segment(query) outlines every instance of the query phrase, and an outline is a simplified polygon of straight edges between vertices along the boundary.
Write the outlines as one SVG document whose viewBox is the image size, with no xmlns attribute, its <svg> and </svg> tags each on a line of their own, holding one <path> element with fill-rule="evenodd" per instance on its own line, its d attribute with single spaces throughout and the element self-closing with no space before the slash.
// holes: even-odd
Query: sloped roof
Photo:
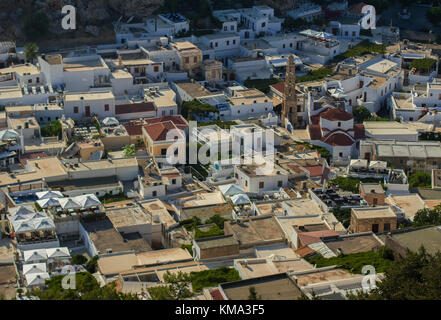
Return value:
<svg viewBox="0 0 441 320">
<path fill-rule="evenodd" d="M 354 140 L 348 135 L 342 132 L 336 132 L 334 131 L 325 138 L 321 140 L 329 145 L 336 146 L 349 146 L 353 144 Z"/>
<path fill-rule="evenodd" d="M 145 129 L 147 133 L 153 141 L 160 141 L 167 140 L 167 133 L 171 130 L 175 129 L 177 130 L 178 129 L 175 124 L 171 121 L 167 121 L 163 122 L 155 123 L 148 125 L 144 126 Z"/>
<path fill-rule="evenodd" d="M 142 103 L 138 103 L 126 104 L 116 105 L 115 108 L 115 113 L 116 115 L 121 114 L 135 113 L 144 112 L 149 112 L 154 111 L 156 110 L 155 105 L 151 102 L 144 102 Z"/>
<path fill-rule="evenodd" d="M 344 110 L 337 108 L 329 108 L 320 113 L 320 117 L 327 120 L 332 121 L 347 121 L 353 119 L 353 116 L 349 113 Z"/>
</svg>

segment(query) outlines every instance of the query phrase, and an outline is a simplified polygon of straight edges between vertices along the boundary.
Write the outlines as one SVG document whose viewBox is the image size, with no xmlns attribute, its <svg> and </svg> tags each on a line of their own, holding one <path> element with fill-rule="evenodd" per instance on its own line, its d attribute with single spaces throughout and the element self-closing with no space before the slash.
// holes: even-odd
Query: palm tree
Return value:
<svg viewBox="0 0 441 320">
<path fill-rule="evenodd" d="M 34 43 L 29 43 L 24 47 L 24 51 L 26 58 L 27 61 L 33 62 L 33 60 L 37 57 L 39 53 L 39 49 L 37 45 Z"/>
</svg>

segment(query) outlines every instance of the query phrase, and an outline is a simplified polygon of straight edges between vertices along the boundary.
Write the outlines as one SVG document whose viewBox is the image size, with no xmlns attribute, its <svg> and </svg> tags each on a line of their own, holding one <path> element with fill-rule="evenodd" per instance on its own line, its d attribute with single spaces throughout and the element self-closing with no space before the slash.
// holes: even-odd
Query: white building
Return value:
<svg viewBox="0 0 441 320">
<path fill-rule="evenodd" d="M 66 93 L 64 99 L 64 112 L 66 117 L 70 117 L 74 120 L 79 120 L 85 117 L 89 117 L 96 116 L 100 119 L 107 117 L 111 117 L 115 116 L 115 98 L 112 91 L 89 91 L 91 92 Z"/>
</svg>

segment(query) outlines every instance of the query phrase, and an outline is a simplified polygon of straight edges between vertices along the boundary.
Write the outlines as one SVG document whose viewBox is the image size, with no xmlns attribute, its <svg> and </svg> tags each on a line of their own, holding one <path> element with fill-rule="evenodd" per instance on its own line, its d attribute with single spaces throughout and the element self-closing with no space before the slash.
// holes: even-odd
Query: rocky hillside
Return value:
<svg viewBox="0 0 441 320">
<path fill-rule="evenodd" d="M 54 38 L 60 37 L 64 34 L 70 38 L 81 36 L 81 33 L 88 33 L 89 35 L 97 37 L 102 29 L 108 30 L 112 28 L 110 23 L 123 15 L 126 16 L 145 17 L 150 15 L 162 5 L 164 0 L 0 0 L 0 37 L 3 39 L 12 39 L 18 42 L 26 40 L 22 28 L 23 19 L 30 14 L 38 12 L 45 12 L 49 20 L 50 26 L 49 30 Z M 73 35 L 71 31 L 66 32 L 61 27 L 61 20 L 63 16 L 60 9 L 67 4 L 74 5 L 77 9 L 77 34 Z"/>
</svg>

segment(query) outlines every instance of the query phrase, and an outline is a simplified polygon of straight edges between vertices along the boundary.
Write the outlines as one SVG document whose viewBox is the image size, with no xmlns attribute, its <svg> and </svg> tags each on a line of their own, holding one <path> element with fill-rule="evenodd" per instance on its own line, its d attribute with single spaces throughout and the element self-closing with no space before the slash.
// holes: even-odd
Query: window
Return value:
<svg viewBox="0 0 441 320">
<path fill-rule="evenodd" d="M 294 47 L 293 46 L 293 43 L 290 43 L 290 48 Z"/>
<path fill-rule="evenodd" d="M 348 36 L 348 31 L 345 31 L 345 36 Z"/>
<path fill-rule="evenodd" d="M 264 21 L 261 25 L 262 28 L 266 26 L 266 23 Z"/>
<path fill-rule="evenodd" d="M 248 186 L 248 180 L 245 180 L 245 186 Z"/>
<path fill-rule="evenodd" d="M 297 112 L 301 112 L 301 106 L 297 106 Z"/>
<path fill-rule="evenodd" d="M 198 57 L 194 57 L 194 63 L 197 63 L 198 61 Z"/>
<path fill-rule="evenodd" d="M 230 30 L 234 31 L 235 28 L 234 25 L 231 25 L 230 28 Z M 233 40 L 233 44 L 234 42 L 236 40 Z"/>
<path fill-rule="evenodd" d="M 339 157 L 343 157 L 343 153 L 341 151 L 339 154 Z"/>
<path fill-rule="evenodd" d="M 155 74 L 157 72 L 159 72 L 159 66 L 154 66 L 154 70 Z"/>
<path fill-rule="evenodd" d="M 226 42 L 227 47 L 228 45 L 229 47 L 230 42 L 228 39 Z"/>
<path fill-rule="evenodd" d="M 74 113 L 78 113 L 79 109 L 78 111 L 78 106 L 74 106 L 73 111 Z"/>
<path fill-rule="evenodd" d="M 139 68 L 137 67 L 135 67 L 134 70 L 135 73 L 139 73 Z"/>
<path fill-rule="evenodd" d="M 278 181 L 278 187 L 282 187 L 283 183 L 283 181 Z"/>
<path fill-rule="evenodd" d="M 384 231 L 390 231 L 390 223 L 385 223 L 384 226 Z"/>
<path fill-rule="evenodd" d="M 157 195 L 157 191 L 153 191 L 152 194 L 153 197 L 156 197 Z"/>
<path fill-rule="evenodd" d="M 283 44 L 283 48 L 287 47 L 285 46 L 287 45 Z"/>
<path fill-rule="evenodd" d="M 166 148 L 162 148 L 161 151 L 161 155 L 166 155 L 167 153 L 167 149 Z"/>
<path fill-rule="evenodd" d="M 338 122 L 338 127 L 341 127 L 341 122 Z"/>
<path fill-rule="evenodd" d="M 110 107 L 109 109 L 109 104 L 105 104 L 104 107 L 104 111 L 109 111 Z"/>
<path fill-rule="evenodd" d="M 32 79 L 28 79 L 28 83 L 32 83 Z"/>
<path fill-rule="evenodd" d="M 259 182 L 259 189 L 263 189 L 264 187 L 264 182 Z"/>
<path fill-rule="evenodd" d="M 226 31 L 227 31 L 227 26 L 224 26 L 223 30 Z"/>
<path fill-rule="evenodd" d="M 184 63 L 188 64 L 189 62 L 189 57 L 185 57 L 184 59 Z"/>
<path fill-rule="evenodd" d="M 378 233 L 379 227 L 379 225 L 377 224 L 372 224 L 372 232 L 374 233 Z"/>
<path fill-rule="evenodd" d="M 176 184 L 176 179 L 172 179 L 172 183 L 173 185 Z"/>
<path fill-rule="evenodd" d="M 215 42 L 215 47 L 218 47 L 218 42 Z"/>
<path fill-rule="evenodd" d="M 378 198 L 373 198 L 373 205 L 377 205 L 378 203 Z"/>
<path fill-rule="evenodd" d="M 233 40 L 233 44 L 236 44 L 236 40 Z"/>
<path fill-rule="evenodd" d="M 354 30 L 352 33 L 352 36 L 356 36 L 356 32 Z"/>
</svg>

